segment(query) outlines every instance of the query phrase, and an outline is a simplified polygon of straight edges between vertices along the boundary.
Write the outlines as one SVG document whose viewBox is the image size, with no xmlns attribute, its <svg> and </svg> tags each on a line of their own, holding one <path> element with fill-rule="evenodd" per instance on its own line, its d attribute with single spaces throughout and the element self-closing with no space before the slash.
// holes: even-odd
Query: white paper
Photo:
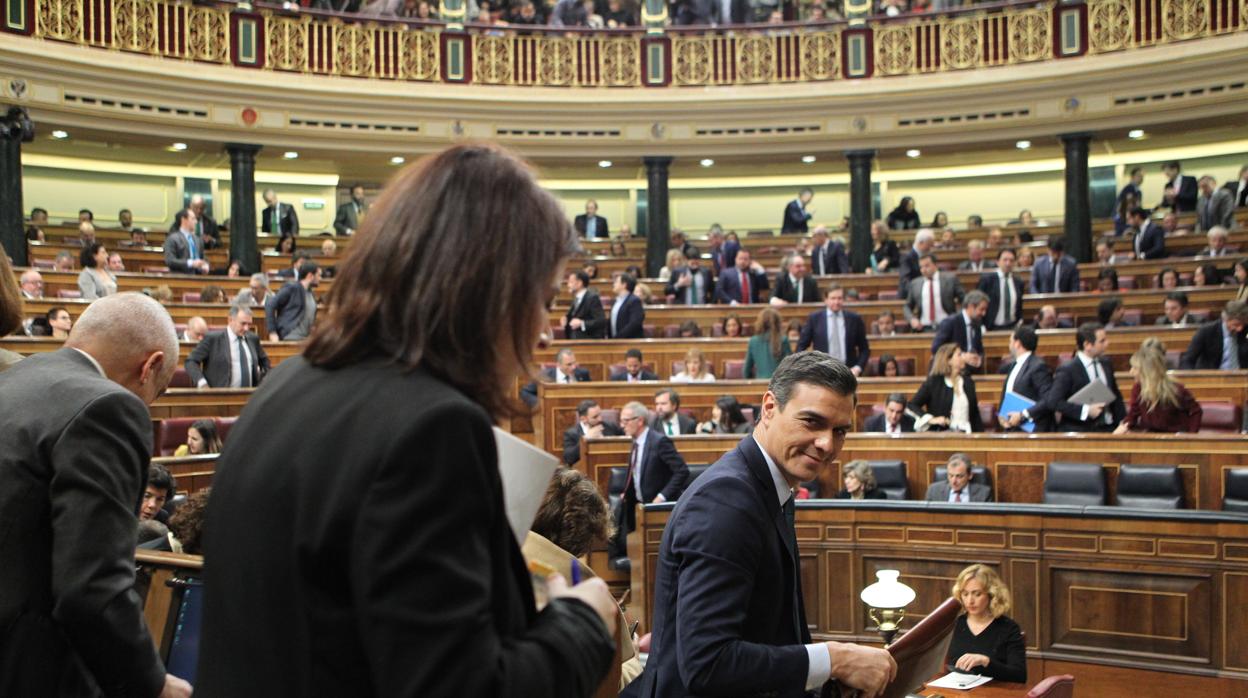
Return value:
<svg viewBox="0 0 1248 698">
<path fill-rule="evenodd" d="M 926 683 L 928 687 L 967 690 L 990 682 L 992 678 L 987 676 L 972 674 L 967 674 L 955 671 L 939 679 Z"/>
<path fill-rule="evenodd" d="M 495 436 L 507 518 L 519 545 L 523 544 L 555 470 L 560 462 L 558 458 L 496 427 L 492 429 Z"/>
</svg>

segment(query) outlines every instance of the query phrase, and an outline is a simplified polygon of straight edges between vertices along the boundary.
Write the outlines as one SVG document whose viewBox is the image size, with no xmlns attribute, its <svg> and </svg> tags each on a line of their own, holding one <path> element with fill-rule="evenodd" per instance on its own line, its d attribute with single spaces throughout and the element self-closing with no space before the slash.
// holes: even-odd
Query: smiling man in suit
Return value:
<svg viewBox="0 0 1248 698">
<path fill-rule="evenodd" d="M 293 206 L 285 203 L 280 203 L 274 189 L 266 189 L 263 193 L 263 198 L 268 206 L 261 212 L 262 232 L 284 237 L 299 236 L 300 226 L 297 215 Z"/>
<path fill-rule="evenodd" d="M 857 377 L 866 367 L 871 353 L 864 320 L 857 313 L 844 309 L 844 290 L 838 283 L 832 282 L 824 293 L 825 308 L 810 314 L 803 326 L 799 339 L 797 352 L 812 348 L 843 361 Z"/>
<path fill-rule="evenodd" d="M 715 294 L 718 303 L 735 305 L 745 303 L 758 303 L 763 296 L 762 292 L 768 289 L 768 280 L 764 269 L 760 264 L 753 262 L 750 250 L 743 247 L 737 251 L 734 262 L 734 266 L 723 270 L 719 278 Z"/>
<path fill-rule="evenodd" d="M 690 475 L 687 465 L 670 439 L 662 433 L 649 427 L 650 416 L 645 406 L 638 402 L 630 402 L 621 409 L 620 425 L 626 435 L 632 440 L 625 488 L 620 504 L 615 513 L 616 534 L 609 543 L 609 556 L 618 568 L 628 567 L 620 559 L 627 560 L 626 535 L 635 528 L 635 508 L 638 503 L 658 503 L 677 500 L 687 486 Z"/>
<path fill-rule="evenodd" d="M 589 275 L 579 270 L 568 274 L 566 282 L 567 287 L 573 298 L 572 304 L 565 316 L 564 329 L 566 339 L 600 339 L 605 337 L 608 324 L 600 297 L 597 292 L 589 288 Z"/>
<path fill-rule="evenodd" d="M 1013 392 L 1035 402 L 1035 406 L 1019 412 L 1010 412 L 1000 424 L 1007 431 L 1019 431 L 1023 423 L 1030 421 L 1035 423 L 1035 432 L 1048 432 L 1053 430 L 1053 411 L 1046 401 L 1052 382 L 1052 375 L 1046 362 L 1034 353 L 1039 343 L 1035 329 L 1026 324 L 1015 329 L 1009 344 L 1012 361 L 1002 366 L 999 372 L 1007 375 L 998 405 L 1003 404 L 1007 393 Z"/>
<path fill-rule="evenodd" d="M 893 393 L 887 397 L 884 412 L 869 417 L 865 422 L 863 431 L 893 434 L 914 432 L 915 418 L 909 415 L 905 414 L 906 396 L 900 393 Z"/>
<path fill-rule="evenodd" d="M 983 274 L 978 283 L 978 289 L 987 295 L 989 303 L 984 322 L 991 330 L 1010 329 L 1016 326 L 1022 317 L 1024 286 L 1023 281 L 1012 273 L 1017 259 L 1016 251 L 1009 247 L 998 250 L 996 270 Z"/>
<path fill-rule="evenodd" d="M 252 311 L 247 306 L 233 305 L 229 311 L 226 329 L 207 333 L 191 352 L 185 362 L 185 368 L 193 385 L 200 388 L 249 388 L 256 387 L 270 368 L 270 361 L 258 338 L 251 330 L 253 319 Z"/>
<path fill-rule="evenodd" d="M 1109 346 L 1106 330 L 1100 323 L 1090 322 L 1081 324 L 1076 331 L 1077 354 L 1058 368 L 1046 399 L 1049 407 L 1062 415 L 1063 421 L 1058 429 L 1066 431 L 1111 432 L 1126 415 L 1126 409 L 1115 379 L 1112 365 L 1105 356 Z M 1069 402 L 1069 398 L 1093 381 L 1098 379 L 1107 386 L 1115 397 L 1112 402 L 1085 405 Z"/>
<path fill-rule="evenodd" d="M 809 275 L 805 258 L 799 254 L 792 254 L 784 259 L 782 264 L 783 268 L 777 275 L 770 303 L 774 305 L 786 305 L 790 303 L 812 303 L 817 301 L 819 295 L 817 283 L 813 277 Z"/>
<path fill-rule="evenodd" d="M 588 399 L 580 402 L 577 407 L 577 423 L 566 430 L 563 435 L 563 461 L 567 466 L 572 466 L 580 460 L 580 445 L 583 437 L 596 438 L 606 436 L 622 436 L 623 432 L 618 425 L 604 421 L 601 408 L 596 401 Z"/>
<path fill-rule="evenodd" d="M 1031 294 L 1057 293 L 1073 293 L 1079 291 L 1079 274 L 1076 261 L 1064 253 L 1064 239 L 1060 237 L 1050 238 L 1048 245 L 1049 255 L 1038 257 L 1031 272 Z"/>
</svg>

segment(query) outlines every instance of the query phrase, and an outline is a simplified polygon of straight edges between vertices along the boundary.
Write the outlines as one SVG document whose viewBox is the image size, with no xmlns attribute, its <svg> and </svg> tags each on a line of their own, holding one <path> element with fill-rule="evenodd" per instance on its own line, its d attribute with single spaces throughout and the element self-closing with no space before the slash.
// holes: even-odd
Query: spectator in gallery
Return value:
<svg viewBox="0 0 1248 698">
<path fill-rule="evenodd" d="M 870 230 L 872 241 L 872 250 L 869 257 L 869 269 L 871 273 L 883 273 L 897 270 L 900 258 L 900 253 L 896 242 L 891 240 L 888 227 L 884 221 L 877 220 L 872 222 Z"/>
<path fill-rule="evenodd" d="M 879 377 L 895 378 L 901 376 L 900 372 L 899 363 L 896 357 L 892 354 L 882 354 L 878 362 L 879 370 Z"/>
<path fill-rule="evenodd" d="M 790 354 L 792 347 L 798 346 L 787 337 L 780 312 L 771 307 L 765 307 L 760 312 L 755 322 L 754 331 L 748 342 L 743 374 L 746 379 L 770 379 L 782 359 Z"/>
<path fill-rule="evenodd" d="M 555 4 L 550 16 L 550 27 L 586 27 L 590 25 L 591 18 L 595 16 L 593 0 L 558 0 Z M 603 237 L 609 237 L 604 229 Z"/>
<path fill-rule="evenodd" d="M 1096 293 L 1116 293 L 1119 289 L 1119 285 L 1120 281 L 1116 269 L 1109 267 L 1105 267 L 1098 272 Z"/>
<path fill-rule="evenodd" d="M 751 432 L 753 426 L 742 412 L 742 407 L 736 398 L 729 395 L 725 395 L 718 398 L 712 407 L 709 420 L 698 425 L 697 434 L 747 434 Z"/>
<path fill-rule="evenodd" d="M 1188 311 L 1189 299 L 1185 292 L 1176 290 L 1168 293 L 1163 303 L 1163 314 L 1156 319 L 1155 325 L 1179 327 L 1193 326 L 1198 323 Z"/>
<path fill-rule="evenodd" d="M 637 16 L 635 12 L 631 7 L 627 6 L 623 0 L 608 0 L 606 11 L 602 13 L 603 23 L 606 28 L 617 28 L 628 27 L 637 25 Z"/>
<path fill-rule="evenodd" d="M 781 229 L 781 234 L 798 233 L 808 233 L 808 226 L 815 210 L 809 207 L 814 195 L 813 188 L 804 187 L 799 190 L 797 198 L 787 203 L 784 211 Z"/>
<path fill-rule="evenodd" d="M 719 323 L 723 330 L 723 336 L 733 338 L 742 336 L 742 324 L 739 316 L 735 313 L 729 313 Z"/>
<path fill-rule="evenodd" d="M 645 366 L 643 354 L 639 349 L 631 348 L 625 351 L 624 371 L 610 377 L 611 381 L 635 382 L 650 381 L 657 381 L 658 377 L 655 373 Z"/>
<path fill-rule="evenodd" d="M 1208 370 L 1237 370 L 1248 367 L 1248 341 L 1245 337 L 1245 329 L 1248 325 L 1248 304 L 1236 300 L 1228 301 L 1219 319 L 1204 324 L 1193 336 L 1180 361 L 1181 368 L 1185 370 L 1199 369 Z"/>
<path fill-rule="evenodd" d="M 1179 287 L 1180 281 L 1178 272 L 1175 268 L 1167 266 L 1161 269 L 1156 279 L 1155 288 L 1159 288 L 1165 290 L 1173 290 Z"/>
<path fill-rule="evenodd" d="M 887 495 L 878 486 L 870 464 L 864 460 L 854 460 L 845 464 L 843 470 L 843 479 L 844 487 L 836 495 L 836 499 L 887 499 Z"/>
<path fill-rule="evenodd" d="M 864 431 L 890 434 L 911 433 L 915 431 L 915 417 L 906 413 L 906 397 L 901 393 L 891 393 L 886 400 L 884 411 L 868 418 L 864 424 Z"/>
<path fill-rule="evenodd" d="M 716 378 L 701 350 L 697 348 L 689 348 L 684 358 L 684 370 L 672 376 L 671 381 L 680 383 L 703 382 L 714 382 Z"/>
<path fill-rule="evenodd" d="M 987 565 L 975 564 L 963 570 L 958 576 L 953 587 L 953 595 L 961 604 L 965 613 L 957 617 L 946 660 L 946 670 L 988 676 L 1001 681 L 1022 683 L 1027 681 L 1025 644 L 1020 626 L 1007 615 L 1012 608 L 1009 590 L 995 570 Z"/>
<path fill-rule="evenodd" d="M 222 445 L 214 419 L 200 419 L 193 422 L 188 429 L 186 443 L 178 447 L 174 453 L 174 457 L 184 457 L 190 455 L 203 455 L 220 453 Z"/>
<path fill-rule="evenodd" d="M 889 213 L 886 219 L 887 226 L 891 230 L 900 230 L 919 229 L 921 220 L 915 206 L 915 200 L 909 196 L 904 196 L 894 210 Z"/>
<path fill-rule="evenodd" d="M 1204 263 L 1196 267 L 1193 273 L 1192 285 L 1196 287 L 1218 286 L 1222 284 L 1222 273 L 1213 263 Z"/>
<path fill-rule="evenodd" d="M 531 0 L 522 0 L 517 4 L 513 4 L 508 18 L 509 23 L 515 25 L 529 25 L 529 26 L 546 24 L 543 16 L 539 14 L 534 4 Z"/>
<path fill-rule="evenodd" d="M 77 284 L 83 300 L 94 300 L 117 293 L 117 284 L 115 275 L 108 268 L 108 253 L 104 245 L 98 242 L 84 243 L 80 256 L 80 262 L 83 268 L 78 277 Z"/>
<path fill-rule="evenodd" d="M 1114 434 L 1124 434 L 1130 431 L 1174 433 L 1178 432 L 1195 433 L 1200 430 L 1203 410 L 1191 392 L 1169 374 L 1167 369 L 1165 348 L 1158 339 L 1150 337 L 1144 340 L 1130 359 L 1131 373 L 1135 380 L 1128 403 L 1126 416 L 1116 429 Z"/>
<path fill-rule="evenodd" d="M 261 213 L 261 231 L 267 234 L 276 235 L 280 237 L 298 237 L 300 230 L 300 226 L 296 211 L 292 205 L 280 202 L 278 196 L 272 188 L 263 191 L 263 196 L 266 206 Z"/>
<path fill-rule="evenodd" d="M 931 228 L 944 231 L 948 226 L 948 216 L 944 211 L 938 211 L 935 215 L 932 222 L 929 226 Z"/>
<path fill-rule="evenodd" d="M 1137 260 L 1161 259 L 1167 256 L 1165 245 L 1166 231 L 1151 219 L 1150 213 L 1145 209 L 1137 207 L 1129 213 L 1128 221 L 1137 231 L 1133 241 L 1133 248 Z"/>
<path fill-rule="evenodd" d="M 962 350 L 957 344 L 949 343 L 938 348 L 933 357 L 929 375 L 912 398 L 908 406 L 910 411 L 919 416 L 915 428 L 917 432 L 932 431 L 954 431 L 968 433 L 982 433 L 983 429 L 973 377 L 965 373 L 965 363 Z"/>
</svg>

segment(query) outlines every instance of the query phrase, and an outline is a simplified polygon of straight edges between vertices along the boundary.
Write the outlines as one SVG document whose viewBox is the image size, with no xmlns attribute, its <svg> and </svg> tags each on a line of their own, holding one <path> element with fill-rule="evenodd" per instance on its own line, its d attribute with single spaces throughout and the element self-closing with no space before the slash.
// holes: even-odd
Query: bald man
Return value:
<svg viewBox="0 0 1248 698">
<path fill-rule="evenodd" d="M 97 300 L 84 311 L 61 350 L 30 357 L 0 375 L 0 431 L 5 440 L 0 453 L 0 512 L 4 512 L 5 532 L 0 541 L 0 655 L 0 695 L 190 696 L 190 684 L 166 673 L 147 630 L 140 599 L 135 592 L 135 525 L 148 471 L 152 434 L 149 406 L 165 390 L 177 365 L 178 343 L 171 318 L 159 303 L 138 293 L 120 293 Z"/>
<path fill-rule="evenodd" d="M 186 328 L 179 339 L 183 341 L 194 342 L 201 342 L 209 330 L 206 320 L 200 316 L 193 316 L 188 319 Z"/>
</svg>

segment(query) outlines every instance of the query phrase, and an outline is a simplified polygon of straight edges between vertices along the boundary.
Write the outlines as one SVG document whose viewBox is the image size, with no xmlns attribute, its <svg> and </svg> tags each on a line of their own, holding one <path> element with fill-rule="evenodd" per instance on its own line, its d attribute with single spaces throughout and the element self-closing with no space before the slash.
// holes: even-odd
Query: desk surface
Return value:
<svg viewBox="0 0 1248 698">
<path fill-rule="evenodd" d="M 971 698 L 1024 698 L 1029 690 L 1027 684 L 1000 682 L 994 680 L 984 685 L 971 689 L 965 690 L 942 688 L 933 688 L 923 687 L 917 694 L 929 698 L 952 698 L 956 696 L 967 696 Z"/>
</svg>

